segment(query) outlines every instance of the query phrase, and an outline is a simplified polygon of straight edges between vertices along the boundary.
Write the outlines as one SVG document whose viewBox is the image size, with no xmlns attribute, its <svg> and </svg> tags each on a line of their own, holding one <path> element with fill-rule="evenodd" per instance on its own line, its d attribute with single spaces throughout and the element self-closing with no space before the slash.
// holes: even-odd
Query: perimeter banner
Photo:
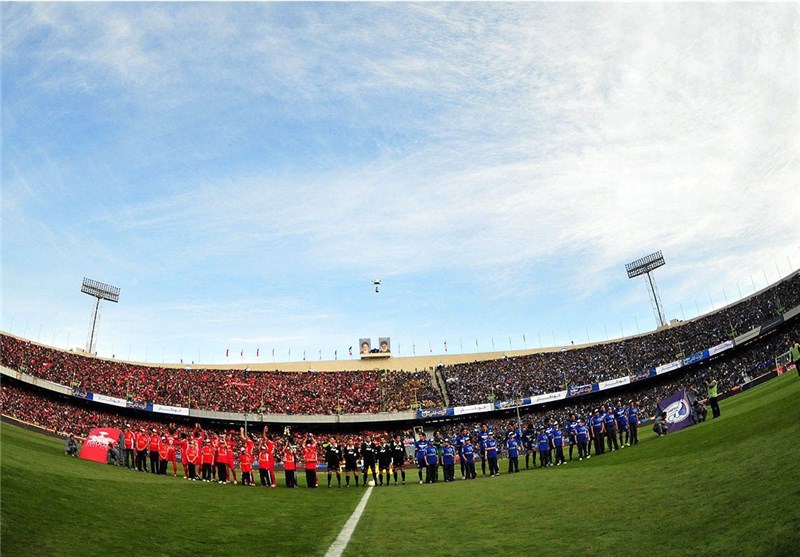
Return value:
<svg viewBox="0 0 800 557">
<path fill-rule="evenodd" d="M 693 413 L 692 408 L 689 402 L 688 395 L 685 390 L 681 390 L 670 397 L 659 402 L 658 407 L 659 411 L 667 413 L 666 419 L 668 426 L 668 431 L 671 433 L 682 429 L 689 426 L 694 425 Z"/>
<path fill-rule="evenodd" d="M 119 429 L 111 428 L 93 428 L 87 437 L 82 446 L 79 457 L 83 459 L 104 463 L 107 463 L 107 451 L 109 443 L 116 444 L 121 433 Z"/>
</svg>

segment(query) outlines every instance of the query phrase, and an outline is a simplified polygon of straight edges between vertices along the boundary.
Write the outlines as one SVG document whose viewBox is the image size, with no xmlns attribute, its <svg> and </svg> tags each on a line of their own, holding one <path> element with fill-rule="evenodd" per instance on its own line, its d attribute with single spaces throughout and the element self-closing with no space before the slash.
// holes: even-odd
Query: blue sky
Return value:
<svg viewBox="0 0 800 557">
<path fill-rule="evenodd" d="M 85 346 L 92 301 L 78 291 L 83 276 L 121 286 L 121 303 L 103 307 L 98 352 L 136 359 L 224 361 L 225 349 L 266 360 L 292 360 L 343 357 L 360 336 L 392 336 L 394 353 L 449 352 L 480 350 L 518 348 L 598 340 L 655 328 L 644 279 L 627 280 L 623 264 L 661 248 L 668 265 L 655 273 L 668 318 L 690 318 L 748 294 L 800 266 L 800 37 L 800 7 L 795 4 L 311 4 L 289 3 L 162 4 L 2 4 L 2 330 L 60 346 Z M 378 295 L 370 283 L 376 276 L 384 282 Z"/>
</svg>

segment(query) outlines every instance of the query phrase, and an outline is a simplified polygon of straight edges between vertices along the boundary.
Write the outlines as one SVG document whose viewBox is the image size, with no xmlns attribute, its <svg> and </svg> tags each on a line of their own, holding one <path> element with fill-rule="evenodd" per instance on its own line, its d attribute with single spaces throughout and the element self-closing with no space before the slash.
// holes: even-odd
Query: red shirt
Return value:
<svg viewBox="0 0 800 557">
<path fill-rule="evenodd" d="M 242 472 L 252 472 L 252 463 L 253 461 L 251 453 L 245 452 L 239 457 L 240 467 Z"/>
<path fill-rule="evenodd" d="M 160 437 L 156 434 L 151 434 L 149 440 L 149 448 L 151 452 L 157 452 L 159 449 Z"/>
<path fill-rule="evenodd" d="M 217 459 L 216 457 L 217 462 L 222 462 L 227 464 L 228 460 L 228 449 L 226 446 L 220 445 L 217 450 Z"/>
<path fill-rule="evenodd" d="M 168 456 L 168 446 L 166 441 L 161 441 L 158 448 L 159 458 L 162 460 L 167 460 Z"/>
<path fill-rule="evenodd" d="M 127 429 L 124 433 L 124 449 L 133 449 L 134 446 L 135 436 L 133 432 Z"/>
<path fill-rule="evenodd" d="M 305 465 L 305 470 L 315 470 L 317 466 L 317 447 L 315 443 L 310 445 L 305 445 L 303 450 Z"/>
<path fill-rule="evenodd" d="M 182 452 L 182 459 L 185 457 L 187 464 L 196 464 L 199 456 L 199 452 L 196 446 L 192 445 Z"/>
<path fill-rule="evenodd" d="M 284 451 L 283 462 L 284 460 L 284 470 L 292 471 L 296 470 L 296 462 L 294 452 L 288 445 Z"/>
<path fill-rule="evenodd" d="M 202 452 L 202 464 L 214 464 L 214 448 L 211 444 L 203 446 Z"/>
<path fill-rule="evenodd" d="M 136 435 L 136 449 L 139 451 L 143 451 L 147 449 L 149 438 L 146 434 L 142 433 Z"/>
</svg>

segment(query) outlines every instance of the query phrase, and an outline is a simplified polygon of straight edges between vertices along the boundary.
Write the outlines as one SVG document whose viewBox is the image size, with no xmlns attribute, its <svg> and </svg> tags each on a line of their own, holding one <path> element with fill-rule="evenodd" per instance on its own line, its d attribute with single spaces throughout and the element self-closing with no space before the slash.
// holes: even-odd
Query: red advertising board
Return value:
<svg viewBox="0 0 800 557">
<path fill-rule="evenodd" d="M 97 462 L 106 463 L 108 445 L 113 442 L 116 445 L 120 435 L 120 430 L 113 428 L 93 428 L 84 442 L 79 455 L 80 458 Z"/>
</svg>

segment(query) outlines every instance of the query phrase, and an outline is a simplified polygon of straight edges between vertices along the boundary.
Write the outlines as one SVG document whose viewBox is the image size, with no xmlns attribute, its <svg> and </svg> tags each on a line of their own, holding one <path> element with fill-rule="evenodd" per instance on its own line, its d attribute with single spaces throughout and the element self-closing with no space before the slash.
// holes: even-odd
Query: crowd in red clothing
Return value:
<svg viewBox="0 0 800 557">
<path fill-rule="evenodd" d="M 716 345 L 744 333 L 793 307 L 800 305 L 800 273 L 796 273 L 784 281 L 759 294 L 716 312 L 648 334 L 613 342 L 557 352 L 544 352 L 509 358 L 452 365 L 444 368 L 443 372 L 451 407 L 542 394 L 616 378 L 671 362 Z"/>
<path fill-rule="evenodd" d="M 0 362 L 5 366 L 64 385 L 79 387 L 90 392 L 132 400 L 217 411 L 278 414 L 351 414 L 406 410 L 416 403 L 428 407 L 442 405 L 442 396 L 432 385 L 428 372 L 380 371 L 307 372 L 259 372 L 240 369 L 220 370 L 153 367 L 88 357 L 43 346 L 3 334 L 0 338 Z"/>
</svg>

